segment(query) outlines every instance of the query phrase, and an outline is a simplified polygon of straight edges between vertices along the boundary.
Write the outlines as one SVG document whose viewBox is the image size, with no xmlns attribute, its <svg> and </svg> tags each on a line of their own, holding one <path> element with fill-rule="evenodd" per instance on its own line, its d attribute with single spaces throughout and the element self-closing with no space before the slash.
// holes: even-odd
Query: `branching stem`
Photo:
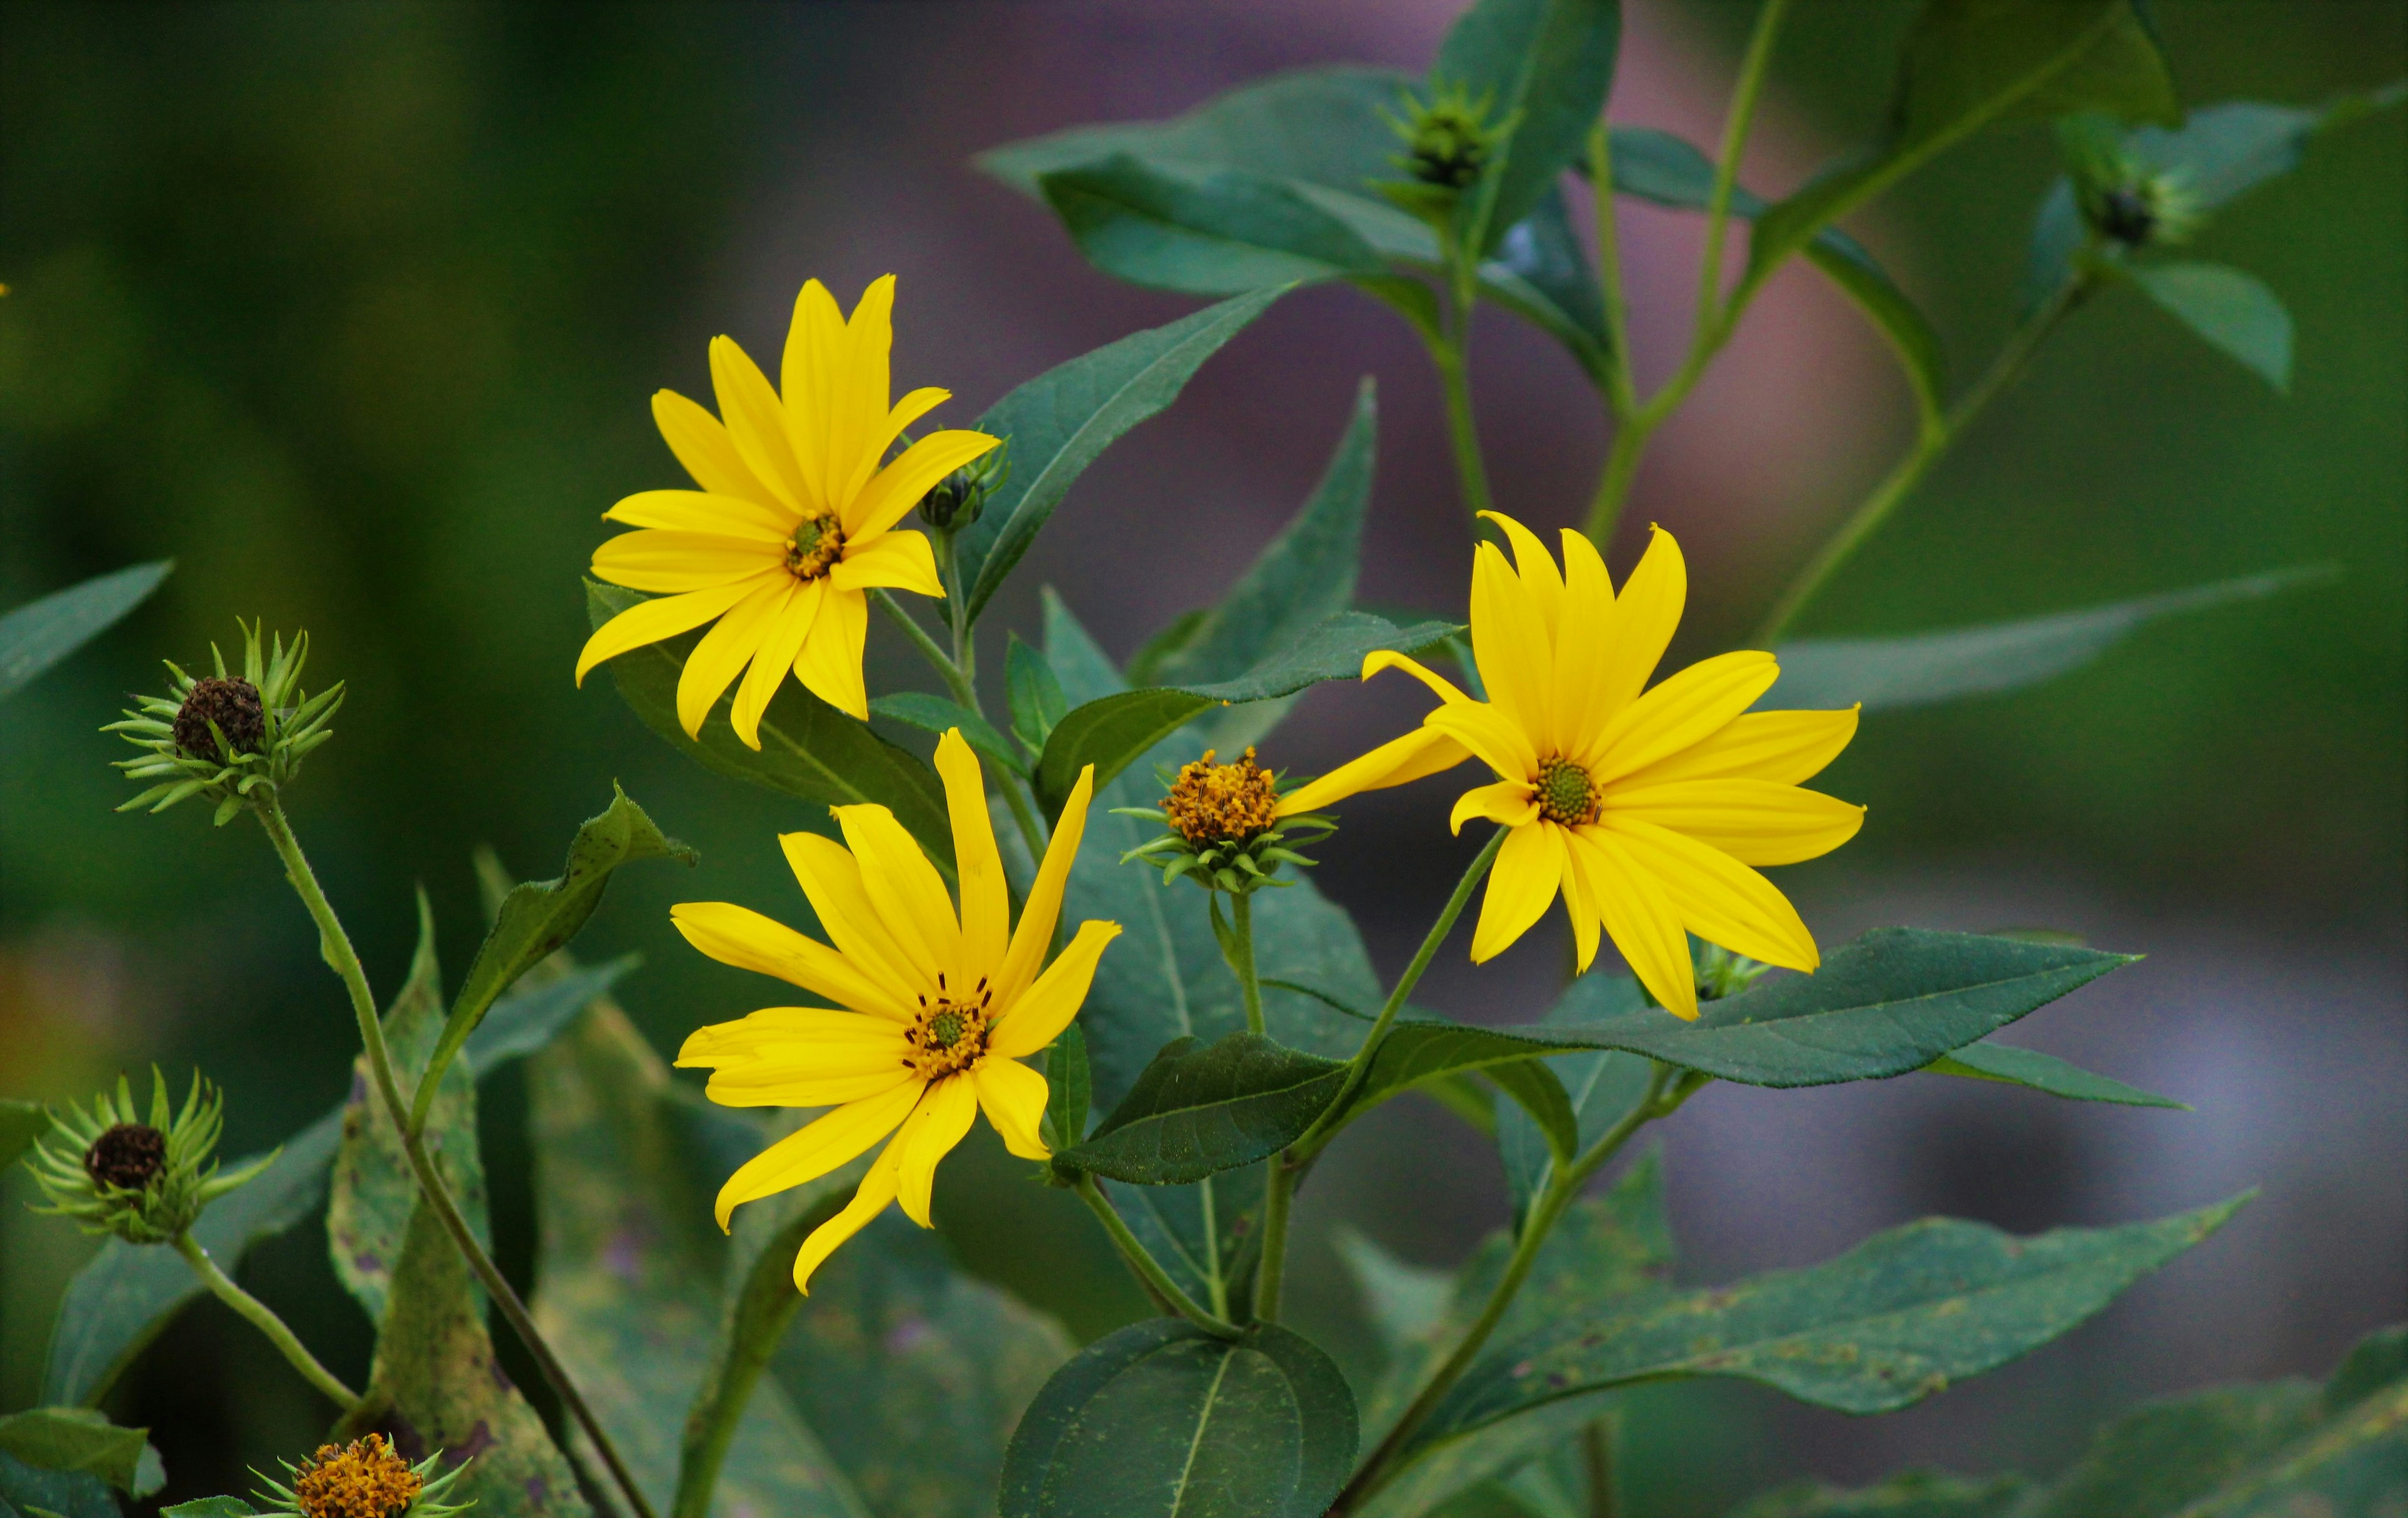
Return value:
<svg viewBox="0 0 2408 1518">
<path fill-rule="evenodd" d="M 1151 1295 L 1182 1317 L 1221 1338 L 1241 1337 L 1241 1329 L 1196 1303 L 1134 1236 L 1091 1175 L 1082 1175 L 1075 1191 L 1100 1221 L 1113 1243 Z"/>
<path fill-rule="evenodd" d="M 221 1269 L 188 1230 L 178 1235 L 173 1245 L 210 1292 L 262 1333 L 307 1381 L 348 1413 L 356 1407 L 361 1398 L 334 1375 L 308 1350 L 273 1310 L 248 1293 Z"/>
</svg>

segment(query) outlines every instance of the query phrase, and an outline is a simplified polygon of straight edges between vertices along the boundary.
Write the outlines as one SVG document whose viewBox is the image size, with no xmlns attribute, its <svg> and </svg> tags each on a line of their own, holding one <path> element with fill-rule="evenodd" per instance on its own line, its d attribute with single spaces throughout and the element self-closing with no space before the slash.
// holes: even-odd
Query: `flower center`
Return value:
<svg viewBox="0 0 2408 1518">
<path fill-rule="evenodd" d="M 798 526 L 796 534 L 785 545 L 785 567 L 799 580 L 806 582 L 824 577 L 842 557 L 845 541 L 840 526 L 832 517 L 808 517 Z"/>
<path fill-rule="evenodd" d="M 103 1132 L 91 1145 L 83 1159 L 85 1170 L 96 1183 L 130 1191 L 144 1191 L 164 1166 L 166 1146 L 165 1136 L 155 1127 L 138 1123 L 119 1123 Z"/>
<path fill-rule="evenodd" d="M 909 1048 L 903 1063 L 922 1080 L 932 1080 L 974 1067 L 984 1055 L 991 1023 L 990 1007 L 993 993 L 985 977 L 982 977 L 971 994 L 958 998 L 951 993 L 941 974 L 939 977 L 939 994 L 934 999 L 923 996 L 914 1024 L 905 1034 Z"/>
<path fill-rule="evenodd" d="M 1278 800 L 1272 773 L 1254 763 L 1255 750 L 1250 746 L 1238 762 L 1215 765 L 1213 749 L 1182 768 L 1163 804 L 1171 828 L 1192 846 L 1242 842 L 1271 827 L 1277 819 Z"/>
<path fill-rule="evenodd" d="M 233 756 L 221 753 L 211 730 L 211 723 L 236 752 L 256 752 L 265 735 L 265 709 L 259 690 L 243 678 L 209 676 L 197 681 L 184 698 L 172 723 L 172 735 L 178 747 L 197 758 L 221 762 L 228 761 Z"/>
<path fill-rule="evenodd" d="M 1541 817 L 1564 826 L 1575 826 L 1593 822 L 1598 813 L 1598 798 L 1592 779 L 1584 768 L 1558 756 L 1542 762 L 1534 787 Z"/>
<path fill-rule="evenodd" d="M 322 1445 L 298 1473 L 293 1486 L 296 1506 L 307 1518 L 399 1518 L 418 1496 L 423 1482 L 380 1434 L 370 1434 L 346 1447 Z"/>
</svg>

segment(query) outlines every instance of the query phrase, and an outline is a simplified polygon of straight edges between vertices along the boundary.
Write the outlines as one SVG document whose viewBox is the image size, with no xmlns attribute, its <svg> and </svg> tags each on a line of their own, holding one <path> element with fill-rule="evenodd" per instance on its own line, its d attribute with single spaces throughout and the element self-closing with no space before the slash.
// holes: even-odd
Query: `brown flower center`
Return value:
<svg viewBox="0 0 2408 1518">
<path fill-rule="evenodd" d="M 984 1057 L 992 1019 L 991 1005 L 993 993 L 986 977 L 982 977 L 971 993 L 959 999 L 949 992 L 943 974 L 939 974 L 938 998 L 919 997 L 920 1008 L 913 1025 L 905 1034 L 909 1050 L 903 1062 L 922 1080 L 932 1080 L 970 1069 Z"/>
<path fill-rule="evenodd" d="M 1541 763 L 1534 788 L 1541 816 L 1566 827 L 1593 823 L 1598 812 L 1598 799 L 1594 783 L 1585 769 L 1558 756 Z"/>
<path fill-rule="evenodd" d="M 785 567 L 799 580 L 807 582 L 824 577 L 842 558 L 845 540 L 841 528 L 833 517 L 808 517 L 798 526 L 796 534 L 785 545 Z"/>
<path fill-rule="evenodd" d="M 157 1128 L 138 1123 L 119 1123 L 103 1132 L 88 1149 L 82 1161 L 87 1173 L 96 1183 L 130 1191 L 143 1191 L 165 1166 L 166 1138 Z"/>
<path fill-rule="evenodd" d="M 346 1447 L 323 1444 L 300 1469 L 292 1487 L 305 1518 L 399 1518 L 419 1495 L 423 1482 L 380 1435 L 372 1433 Z"/>
<path fill-rule="evenodd" d="M 1165 801 L 1164 811 L 1173 831 L 1192 846 L 1243 842 L 1271 827 L 1277 819 L 1278 799 L 1271 772 L 1254 763 L 1255 750 L 1250 746 L 1238 762 L 1215 765 L 1213 749 L 1182 768 Z"/>
<path fill-rule="evenodd" d="M 209 728 L 212 722 L 236 752 L 256 752 L 265 735 L 265 713 L 259 690 L 246 679 L 209 676 L 196 682 L 183 701 L 171 725 L 175 745 L 192 756 L 222 762 L 232 756 L 222 754 Z"/>
</svg>

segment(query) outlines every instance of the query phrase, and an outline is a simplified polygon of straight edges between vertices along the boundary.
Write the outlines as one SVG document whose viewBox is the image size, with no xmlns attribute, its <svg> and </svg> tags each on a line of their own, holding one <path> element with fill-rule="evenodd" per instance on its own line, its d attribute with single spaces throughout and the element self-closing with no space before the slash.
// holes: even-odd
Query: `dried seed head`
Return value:
<svg viewBox="0 0 2408 1518">
<path fill-rule="evenodd" d="M 222 753 L 211 730 L 211 723 L 236 753 L 257 753 L 265 731 L 265 712 L 260 691 L 244 678 L 209 676 L 196 681 L 177 712 L 172 725 L 175 744 L 188 754 L 221 762 L 232 756 Z"/>
<path fill-rule="evenodd" d="M 167 1136 L 157 1128 L 140 1122 L 120 1122 L 106 1129 L 85 1150 L 82 1162 L 84 1170 L 95 1183 L 126 1191 L 143 1191 L 158 1177 L 165 1163 Z"/>
</svg>

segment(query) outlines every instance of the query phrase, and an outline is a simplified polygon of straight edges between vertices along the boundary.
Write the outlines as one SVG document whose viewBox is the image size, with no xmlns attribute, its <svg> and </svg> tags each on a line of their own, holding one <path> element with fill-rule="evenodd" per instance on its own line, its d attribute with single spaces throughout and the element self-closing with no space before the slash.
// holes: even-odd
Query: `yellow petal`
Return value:
<svg viewBox="0 0 2408 1518">
<path fill-rule="evenodd" d="M 748 582 L 682 595 L 640 601 L 615 615 L 592 634 L 580 651 L 575 676 L 578 685 L 595 666 L 619 655 L 681 634 L 723 614 L 755 588 Z"/>
<path fill-rule="evenodd" d="M 1587 760 L 1598 784 L 1609 787 L 1623 776 L 1692 746 L 1723 729 L 1747 710 L 1777 679 L 1778 670 L 1772 655 L 1756 651 L 1735 651 L 1700 661 L 1670 677 L 1621 710 L 1598 734 Z"/>
<path fill-rule="evenodd" d="M 719 1225 L 725 1231 L 735 1207 L 810 1180 L 849 1162 L 896 1129 L 921 1097 L 918 1083 L 907 1083 L 876 1096 L 841 1106 L 761 1152 L 736 1171 L 719 1192 L 714 1213 Z"/>
<path fill-rule="evenodd" d="M 1694 971 L 1682 918 L 1660 885 L 1637 865 L 1608 831 L 1588 826 L 1569 833 L 1568 843 L 1586 878 L 1607 932 L 1641 981 L 1663 1007 L 1683 1019 L 1695 1019 L 1697 1012 Z"/>
<path fill-rule="evenodd" d="M 680 593 L 711 588 L 748 579 L 782 566 L 783 547 L 753 540 L 683 532 L 646 529 L 621 534 L 598 544 L 592 557 L 592 571 L 597 579 L 640 591 Z"/>
<path fill-rule="evenodd" d="M 634 527 L 708 534 L 777 544 L 781 551 L 800 520 L 798 514 L 781 506 L 766 506 L 755 499 L 730 494 L 663 489 L 638 492 L 623 499 L 603 513 L 606 519 Z"/>
<path fill-rule="evenodd" d="M 887 931 L 903 953 L 936 974 L 939 990 L 961 997 L 982 970 L 964 975 L 961 935 L 953 903 L 942 879 L 917 843 L 885 805 L 861 804 L 831 808 L 859 869 L 863 889 Z"/>
<path fill-rule="evenodd" d="M 710 367 L 719 407 L 730 441 L 746 467 L 783 504 L 807 514 L 812 508 L 813 497 L 805 487 L 787 432 L 784 408 L 757 366 L 731 338 L 714 338 L 710 348 Z"/>
<path fill-rule="evenodd" d="M 865 549 L 849 549 L 830 571 L 831 584 L 843 590 L 861 591 L 875 587 L 893 587 L 940 599 L 945 594 L 927 537 L 915 529 L 884 533 L 874 540 Z"/>
<path fill-rule="evenodd" d="M 1472 699 L 1452 683 L 1406 655 L 1381 649 L 1366 656 L 1359 678 L 1368 680 L 1377 673 L 1392 668 L 1404 670 L 1429 688 L 1444 701 L 1451 704 L 1470 702 Z"/>
<path fill-rule="evenodd" d="M 828 439 L 824 479 L 829 500 L 842 518 L 845 507 L 878 464 L 878 455 L 868 451 L 869 441 L 889 416 L 892 313 L 896 282 L 892 274 L 874 280 L 859 298 L 845 329 L 835 386 L 828 412 Z M 906 1200 L 910 1195 L 907 1163 Z"/>
<path fill-rule="evenodd" d="M 954 846 L 960 906 L 963 971 L 967 975 L 998 975 L 1009 950 L 1010 933 L 1008 891 L 979 761 L 957 728 L 949 730 L 937 745 L 934 764 L 944 784 Z"/>
<path fill-rule="evenodd" d="M 705 1093 L 713 1104 L 728 1106 L 824 1107 L 876 1097 L 902 1084 L 918 1084 L 919 1077 L 896 1056 L 883 1060 L 874 1071 L 813 1067 L 815 1063 L 799 1059 L 775 1063 L 747 1061 L 715 1072 L 706 1084 Z"/>
<path fill-rule="evenodd" d="M 681 1067 L 719 1067 L 735 1062 L 825 1058 L 848 1069 L 869 1070 L 873 1055 L 899 1061 L 910 1048 L 896 1019 L 840 1009 L 801 1006 L 763 1007 L 737 1021 L 704 1026 L 688 1034 L 675 1063 Z"/>
<path fill-rule="evenodd" d="M 1450 817 L 1451 831 L 1458 836 L 1465 822 L 1481 817 L 1506 827 L 1519 828 L 1536 821 L 1540 814 L 1531 784 L 1516 780 L 1501 780 L 1464 793 L 1458 800 Z"/>
<path fill-rule="evenodd" d="M 1624 777 L 1620 784 L 1632 788 L 1684 780 L 1742 777 L 1789 785 L 1800 784 L 1821 771 L 1849 744 L 1858 728 L 1858 711 L 1853 708 L 1842 711 L 1781 711 L 1746 714 L 1692 746 Z"/>
<path fill-rule="evenodd" d="M 1493 544 L 1483 542 L 1477 546 L 1471 597 L 1471 636 L 1474 657 L 1494 710 L 1527 736 L 1526 743 L 1551 752 L 1561 751 L 1552 726 L 1553 653 L 1536 601 Z"/>
<path fill-rule="evenodd" d="M 810 1234 L 798 1251 L 793 1275 L 797 1291 L 807 1295 L 809 1279 L 836 1249 L 855 1235 L 890 1204 L 896 1196 L 898 1165 L 903 1154 L 899 1144 L 891 1142 L 868 1168 L 847 1207 Z"/>
<path fill-rule="evenodd" d="M 1575 975 L 1586 974 L 1594 961 L 1600 937 L 1601 917 L 1597 889 L 1589 878 L 1581 855 L 1568 836 L 1566 866 L 1563 876 L 1563 893 L 1568 916 L 1575 932 Z"/>
<path fill-rule="evenodd" d="M 859 721 L 868 720 L 868 707 L 862 666 L 867 635 L 867 603 L 863 592 L 830 586 L 825 590 L 820 613 L 793 664 L 796 675 L 812 694 Z"/>
<path fill-rule="evenodd" d="M 915 441 L 905 453 L 883 467 L 843 509 L 842 520 L 849 540 L 867 541 L 887 529 L 915 506 L 940 479 L 999 445 L 998 439 L 973 430 L 939 431 Z"/>
<path fill-rule="evenodd" d="M 1656 528 L 1648 548 L 1613 603 L 1608 621 L 1606 668 L 1597 698 L 1595 720 L 1609 721 L 1643 690 L 1677 628 L 1685 603 L 1685 562 L 1671 534 Z"/>
<path fill-rule="evenodd" d="M 888 413 L 883 422 L 872 429 L 862 448 L 853 477 L 842 483 L 844 487 L 838 499 L 848 500 L 857 495 L 900 434 L 918 419 L 951 398 L 950 392 L 935 387 L 921 387 L 907 394 Z"/>
<path fill-rule="evenodd" d="M 1473 939 L 1470 957 L 1475 963 L 1484 962 L 1505 950 L 1541 918 L 1560 889 L 1565 864 L 1565 830 L 1543 821 L 1512 831 L 1492 868 Z"/>
<path fill-rule="evenodd" d="M 1745 778 L 1683 781 L 1607 794 L 1601 822 L 1624 818 L 1658 825 L 1693 838 L 1751 866 L 1767 866 L 1798 862 L 1828 853 L 1852 838 L 1861 826 L 1865 809 L 1806 788 Z"/>
<path fill-rule="evenodd" d="M 819 280 L 810 280 L 798 294 L 782 358 L 781 384 L 786 432 L 811 505 L 822 514 L 834 513 L 834 499 L 825 475 L 829 412 L 833 402 L 844 330 L 844 320 L 831 294 Z"/>
<path fill-rule="evenodd" d="M 755 587 L 713 626 L 688 656 L 677 690 L 678 719 L 689 737 L 696 737 L 712 706 L 755 654 L 794 588 L 793 577 L 781 572 L 761 576 Z"/>
<path fill-rule="evenodd" d="M 791 669 L 824 605 L 828 593 L 824 580 L 795 584 L 771 623 L 763 630 L 760 644 L 731 705 L 731 726 L 741 743 L 757 751 L 761 746 L 758 732 L 760 720 Z"/>
<path fill-rule="evenodd" d="M 1082 923 L 1072 941 L 1033 984 L 1006 1007 L 989 1040 L 990 1054 L 1009 1059 L 1024 1058 L 1049 1045 L 1074 1018 L 1089 991 L 1100 954 L 1123 932 L 1118 924 L 1092 919 Z"/>
<path fill-rule="evenodd" d="M 791 517 L 796 510 L 752 472 L 736 448 L 722 422 L 695 401 L 671 391 L 662 390 L 654 394 L 652 407 L 656 425 L 679 462 L 706 493 L 748 500 L 775 516 Z"/>
<path fill-rule="evenodd" d="M 1493 769 L 1500 777 L 1530 780 L 1538 774 L 1539 758 L 1532 736 L 1493 703 L 1469 702 L 1443 706 L 1425 716 L 1425 726 L 1450 735 Z"/>
<path fill-rule="evenodd" d="M 1003 965 L 993 983 L 996 1006 L 1013 1005 L 1031 983 L 1051 945 L 1068 881 L 1080 846 L 1093 790 L 1093 765 L 1083 767 L 1056 823 L 1034 882 L 1026 897 Z"/>
<path fill-rule="evenodd" d="M 963 1076 L 955 1076 L 932 1083 L 926 1095 L 897 1135 L 896 1142 L 903 1150 L 898 1172 L 897 1199 L 907 1216 L 923 1227 L 933 1226 L 929 1209 L 936 1165 L 965 1137 L 979 1109 L 973 1082 Z"/>
<path fill-rule="evenodd" d="M 989 1056 L 970 1071 L 981 1107 L 1002 1138 L 1009 1152 L 1019 1158 L 1040 1161 L 1050 1158 L 1051 1152 L 1042 1139 L 1040 1122 L 1049 1099 L 1047 1077 L 1017 1061 Z"/>
<path fill-rule="evenodd" d="M 898 998 L 894 988 L 852 963 L 838 950 L 750 909 L 727 903 L 687 903 L 671 906 L 672 923 L 694 947 L 721 962 L 781 978 L 856 1011 L 903 1020 L 913 1015 L 916 1004 L 909 998 Z"/>
<path fill-rule="evenodd" d="M 1576 755 L 1587 752 L 1610 715 L 1603 710 L 1613 602 L 1610 578 L 1598 551 L 1581 534 L 1567 528 L 1562 534 L 1566 579 L 1565 605 L 1555 641 L 1554 699 L 1556 726 L 1566 752 Z"/>
<path fill-rule="evenodd" d="M 1756 872 L 1718 850 L 1669 829 L 1616 816 L 1609 830 L 1635 861 L 1661 885 L 1691 933 L 1730 950 L 1778 966 L 1810 973 L 1819 965 L 1819 953 L 1812 934 L 1785 896 Z"/>
<path fill-rule="evenodd" d="M 801 832 L 781 835 L 780 842 L 788 861 L 829 939 L 858 972 L 875 980 L 901 1006 L 914 1011 L 924 999 L 935 993 L 934 968 L 908 956 L 886 928 L 863 884 L 860 867 L 851 853 L 833 840 L 815 833 Z"/>
<path fill-rule="evenodd" d="M 1282 796 L 1277 811 L 1282 817 L 1319 810 L 1361 791 L 1396 787 L 1456 766 L 1473 756 L 1461 743 L 1432 727 L 1426 726 L 1407 733 Z"/>
<path fill-rule="evenodd" d="M 1541 540 L 1522 524 L 1499 512 L 1483 511 L 1480 516 L 1498 526 L 1512 545 L 1514 561 L 1524 593 L 1539 614 L 1552 648 L 1560 645 L 1558 632 L 1566 591 L 1565 579 Z"/>
</svg>

